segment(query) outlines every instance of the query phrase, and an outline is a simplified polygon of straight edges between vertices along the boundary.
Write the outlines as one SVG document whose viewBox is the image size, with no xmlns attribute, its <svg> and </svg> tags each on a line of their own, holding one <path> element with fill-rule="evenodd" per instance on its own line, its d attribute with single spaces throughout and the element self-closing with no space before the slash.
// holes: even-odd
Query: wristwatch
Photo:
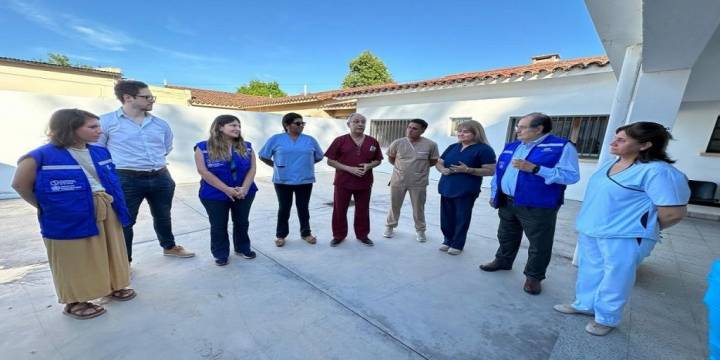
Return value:
<svg viewBox="0 0 720 360">
<path fill-rule="evenodd" d="M 535 166 L 532 170 L 533 175 L 534 174 L 537 174 L 540 170 L 540 166 L 536 165 Z"/>
</svg>

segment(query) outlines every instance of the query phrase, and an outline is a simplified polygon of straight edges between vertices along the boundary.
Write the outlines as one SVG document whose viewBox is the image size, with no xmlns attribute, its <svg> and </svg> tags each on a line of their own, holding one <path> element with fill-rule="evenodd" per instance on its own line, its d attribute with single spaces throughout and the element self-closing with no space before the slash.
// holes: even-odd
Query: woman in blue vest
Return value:
<svg viewBox="0 0 720 360">
<path fill-rule="evenodd" d="M 478 121 L 470 120 L 461 123 L 456 127 L 458 142 L 449 146 L 443 153 L 435 166 L 442 175 L 438 185 L 438 190 L 441 196 L 441 227 L 444 237 L 443 245 L 438 249 L 452 255 L 458 255 L 463 251 L 472 215 L 472 209 L 475 201 L 479 195 L 483 176 L 492 176 L 495 171 L 496 156 L 493 150 L 488 144 L 484 129 Z"/>
<path fill-rule="evenodd" d="M 290 231 L 288 223 L 294 195 L 300 224 L 301 238 L 309 244 L 315 244 L 317 239 L 312 233 L 310 226 L 309 203 L 315 179 L 314 164 L 323 159 L 324 153 L 315 139 L 311 136 L 303 134 L 305 123 L 301 115 L 291 112 L 284 115 L 282 119 L 283 133 L 274 135 L 262 146 L 258 156 L 261 161 L 273 168 L 273 181 L 278 201 L 278 209 L 275 245 L 282 248 Z"/>
<path fill-rule="evenodd" d="M 129 288 L 129 267 L 122 229 L 129 221 L 124 198 L 110 154 L 105 148 L 88 144 L 97 141 L 102 132 L 97 116 L 86 111 L 75 109 L 63 109 L 55 112 L 51 117 L 48 131 L 50 143 L 34 150 L 20 158 L 12 186 L 24 200 L 38 209 L 38 217 L 59 302 L 65 305 L 63 313 L 77 319 L 87 319 L 97 317 L 107 311 L 102 307 L 89 301 L 105 296 L 121 301 L 128 301 L 136 296 L 135 290 Z"/>
<path fill-rule="evenodd" d="M 591 176 L 580 212 L 576 220 L 576 228 L 579 233 L 578 242 L 578 270 L 575 300 L 572 304 L 555 305 L 554 309 L 565 314 L 581 314 L 595 317 L 584 328 L 589 334 L 601 336 L 606 335 L 620 323 L 624 306 L 628 299 L 635 280 L 636 270 L 642 258 L 648 255 L 659 238 L 659 231 L 678 223 L 685 215 L 690 194 L 687 178 L 670 164 L 675 162 L 668 157 L 666 148 L 672 136 L 662 125 L 651 122 L 638 122 L 617 128 L 614 141 L 610 144 L 610 152 L 619 158 L 603 165 Z"/>
<path fill-rule="evenodd" d="M 211 227 L 211 250 L 217 266 L 225 266 L 228 262 L 229 254 L 228 219 L 230 213 L 233 223 L 233 242 L 235 254 L 251 260 L 257 256 L 252 250 L 248 234 L 250 209 L 257 190 L 254 180 L 256 169 L 255 157 L 250 142 L 245 142 L 241 134 L 241 124 L 237 117 L 230 115 L 220 115 L 212 122 L 209 140 L 197 143 L 195 147 L 195 161 L 198 173 L 203 177 L 200 184 L 199 197 L 208 214 Z"/>
</svg>

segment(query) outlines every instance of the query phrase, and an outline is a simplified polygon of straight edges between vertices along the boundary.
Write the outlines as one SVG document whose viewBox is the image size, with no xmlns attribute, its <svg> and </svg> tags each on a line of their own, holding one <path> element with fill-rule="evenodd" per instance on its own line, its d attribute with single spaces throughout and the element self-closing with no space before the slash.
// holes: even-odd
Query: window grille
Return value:
<svg viewBox="0 0 720 360">
<path fill-rule="evenodd" d="M 395 140 L 405 136 L 407 126 L 411 119 L 373 119 L 370 123 L 369 135 L 377 139 L 381 147 L 387 147 Z"/>
</svg>

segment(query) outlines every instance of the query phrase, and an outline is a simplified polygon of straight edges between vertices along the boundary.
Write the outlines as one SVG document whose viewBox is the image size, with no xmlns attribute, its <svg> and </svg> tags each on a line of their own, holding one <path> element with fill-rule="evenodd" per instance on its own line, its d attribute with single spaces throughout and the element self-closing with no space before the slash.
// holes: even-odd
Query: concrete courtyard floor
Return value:
<svg viewBox="0 0 720 360">
<path fill-rule="evenodd" d="M 637 282 L 620 327 L 604 338 L 594 337 L 583 332 L 588 317 L 563 315 L 551 310 L 554 304 L 572 300 L 576 269 L 570 263 L 576 237 L 573 224 L 580 204 L 570 200 L 560 211 L 553 257 L 541 296 L 530 296 L 522 291 L 527 247 L 526 239 L 512 272 L 485 273 L 478 270 L 478 265 L 492 259 L 498 243 L 495 237 L 498 221 L 496 211 L 488 207 L 486 192 L 476 202 L 467 247 L 460 256 L 450 256 L 437 250 L 441 240 L 437 183 L 431 183 L 427 196 L 428 243 L 415 242 L 409 203 L 405 205 L 398 232 L 392 240 L 381 237 L 389 201 L 388 174 L 377 174 L 371 206 L 373 248 L 364 246 L 351 235 L 338 248 L 329 247 L 332 191 L 332 173 L 321 173 L 311 201 L 311 223 L 319 241 L 315 246 L 300 241 L 296 216 L 291 217 L 291 236 L 283 249 L 274 246 L 276 199 L 269 178 L 258 179 L 259 190 L 251 214 L 251 240 L 258 257 L 252 261 L 233 256 L 228 267 L 214 266 L 209 250 L 209 228 L 205 212 L 197 197 L 197 184 L 178 185 L 173 210 L 173 224 L 178 243 L 198 254 L 191 260 L 163 257 L 153 231 L 148 209 L 143 205 L 136 229 L 132 282 L 139 296 L 126 304 L 102 299 L 108 313 L 90 321 L 77 321 L 61 314 L 62 306 L 58 304 L 33 209 L 18 199 L 0 202 L 0 359 L 19 359 L 701 359 L 707 355 L 706 311 L 702 301 L 711 260 L 720 257 L 720 223 L 689 218 L 666 232 L 664 241 L 638 270 Z"/>
</svg>

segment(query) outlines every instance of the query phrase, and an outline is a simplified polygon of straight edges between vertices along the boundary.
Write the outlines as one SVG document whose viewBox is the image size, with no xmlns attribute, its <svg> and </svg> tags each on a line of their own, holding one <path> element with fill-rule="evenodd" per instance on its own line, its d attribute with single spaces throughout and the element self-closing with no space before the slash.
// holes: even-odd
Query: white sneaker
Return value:
<svg viewBox="0 0 720 360">
<path fill-rule="evenodd" d="M 389 226 L 386 226 L 383 235 L 386 238 L 392 238 L 393 236 L 393 227 Z"/>
<path fill-rule="evenodd" d="M 462 253 L 462 250 L 453 248 L 449 248 L 447 251 L 448 254 L 451 255 L 458 255 Z"/>
<path fill-rule="evenodd" d="M 442 245 L 437 249 L 440 251 L 447 252 L 449 250 L 449 246 L 444 244 Z"/>
<path fill-rule="evenodd" d="M 417 231 L 416 234 L 417 235 L 416 238 L 418 242 L 426 242 L 427 240 L 425 233 L 425 231 Z"/>
</svg>

